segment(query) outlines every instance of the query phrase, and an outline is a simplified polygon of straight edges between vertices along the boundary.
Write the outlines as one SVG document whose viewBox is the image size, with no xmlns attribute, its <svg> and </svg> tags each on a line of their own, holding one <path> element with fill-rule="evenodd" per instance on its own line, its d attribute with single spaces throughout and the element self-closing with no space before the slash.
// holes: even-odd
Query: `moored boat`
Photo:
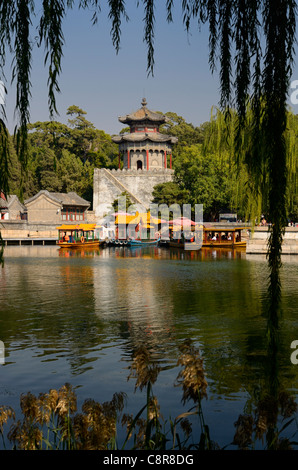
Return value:
<svg viewBox="0 0 298 470">
<path fill-rule="evenodd" d="M 185 250 L 199 250 L 202 246 L 202 244 L 194 240 L 196 239 L 190 240 L 186 240 L 180 239 L 174 240 L 176 239 L 170 239 L 172 240 L 168 241 L 167 246 L 179 248 L 181 248 Z"/>
<path fill-rule="evenodd" d="M 61 248 L 84 248 L 89 247 L 93 248 L 97 247 L 105 241 L 98 239 L 95 235 L 96 224 L 86 224 L 68 225 L 66 224 L 61 226 L 57 227 L 58 232 L 58 236 L 57 245 Z"/>
<path fill-rule="evenodd" d="M 132 247 L 135 246 L 155 246 L 159 244 L 160 239 L 152 240 L 146 240 L 130 239 L 127 244 Z"/>
<path fill-rule="evenodd" d="M 244 248 L 246 247 L 246 241 L 242 235 L 243 227 L 235 228 L 236 227 L 227 228 L 205 227 L 204 225 L 203 232 L 199 236 L 204 238 L 200 238 L 200 243 L 196 242 L 195 236 L 191 239 L 185 239 L 182 231 L 180 238 L 175 238 L 172 233 L 168 244 L 170 247 L 174 247 L 191 250 L 191 249 L 208 248 L 208 247 L 213 248 Z"/>
<path fill-rule="evenodd" d="M 202 247 L 237 248 L 246 248 L 246 240 L 242 236 L 242 232 L 244 229 L 244 227 L 235 228 L 235 227 L 228 228 L 204 227 L 204 230 Z"/>
</svg>

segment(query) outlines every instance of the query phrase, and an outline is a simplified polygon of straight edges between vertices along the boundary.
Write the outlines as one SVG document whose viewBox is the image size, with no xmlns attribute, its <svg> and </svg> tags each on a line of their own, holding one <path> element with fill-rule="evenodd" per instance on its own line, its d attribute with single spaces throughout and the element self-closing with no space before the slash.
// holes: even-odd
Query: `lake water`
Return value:
<svg viewBox="0 0 298 470">
<path fill-rule="evenodd" d="M 257 389 L 263 385 L 266 374 L 266 322 L 264 311 L 268 272 L 265 258 L 261 256 L 250 256 L 241 251 L 202 250 L 198 252 L 185 252 L 179 249 L 157 248 L 102 248 L 90 251 L 64 252 L 53 246 L 7 246 L 5 250 L 5 265 L 0 270 L 0 338 L 5 344 L 5 364 L 0 365 L 0 405 L 19 406 L 20 395 L 29 391 L 35 394 L 57 388 L 68 382 L 75 386 L 80 405 L 88 397 L 100 402 L 110 400 L 115 392 L 127 392 L 127 412 L 137 413 L 146 401 L 145 393 L 135 392 L 135 382 L 127 379 L 134 351 L 140 345 L 146 345 L 162 368 L 153 389 L 165 418 L 174 417 L 191 407 L 191 403 L 183 408 L 181 388 L 173 386 L 179 370 L 177 366 L 178 347 L 184 339 L 191 338 L 200 349 L 207 375 L 208 399 L 203 401 L 203 411 L 213 439 L 221 446 L 229 444 L 235 432 L 234 423 L 250 404 Z M 296 393 L 298 389 L 298 367 L 290 362 L 291 341 L 298 339 L 298 257 L 285 257 L 282 271 L 283 293 L 283 315 L 281 325 L 281 345 L 280 372 L 282 381 L 286 388 Z"/>
</svg>

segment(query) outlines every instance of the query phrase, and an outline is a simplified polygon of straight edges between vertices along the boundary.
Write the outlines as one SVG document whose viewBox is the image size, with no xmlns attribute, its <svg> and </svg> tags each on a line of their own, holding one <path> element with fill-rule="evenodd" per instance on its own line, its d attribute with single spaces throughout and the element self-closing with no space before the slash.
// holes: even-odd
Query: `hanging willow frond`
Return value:
<svg viewBox="0 0 298 470">
<path fill-rule="evenodd" d="M 129 19 L 125 9 L 125 0 L 108 0 L 109 5 L 110 9 L 108 17 L 112 22 L 112 26 L 111 33 L 113 44 L 115 48 L 118 54 L 120 48 L 121 28 L 121 20 L 122 16 L 127 22 Z"/>
<path fill-rule="evenodd" d="M 18 0 L 16 6 L 13 26 L 13 30 L 15 34 L 14 48 L 15 52 L 12 76 L 12 80 L 16 82 L 16 110 L 18 114 L 20 126 L 16 130 L 16 135 L 17 149 L 21 163 L 25 168 L 27 157 L 27 124 L 29 121 L 29 115 L 31 92 L 31 81 L 30 81 L 32 58 L 32 45 L 30 38 L 31 15 L 35 6 L 32 1 L 22 0 Z"/>
<path fill-rule="evenodd" d="M 14 24 L 13 26 L 13 21 L 15 14 L 15 9 L 16 5 L 14 0 L 8 0 L 4 2 L 0 2 L 0 64 L 1 70 L 4 66 L 6 61 L 6 43 L 11 51 L 12 38 L 11 32 L 13 31 Z"/>
<path fill-rule="evenodd" d="M 145 12 L 145 16 L 143 21 L 145 22 L 144 40 L 147 45 L 147 69 L 148 73 L 153 75 L 154 69 L 154 37 L 155 15 L 154 11 L 155 9 L 154 0 L 143 0 Z"/>
<path fill-rule="evenodd" d="M 45 60 L 45 64 L 49 61 L 48 91 L 50 116 L 53 116 L 54 112 L 58 113 L 56 105 L 56 93 L 60 92 L 58 81 L 58 77 L 61 71 L 61 61 L 63 54 L 64 37 L 62 28 L 62 24 L 65 14 L 65 5 L 63 0 L 43 0 L 43 13 L 40 20 L 39 30 L 40 44 L 44 42 L 46 51 Z"/>
</svg>

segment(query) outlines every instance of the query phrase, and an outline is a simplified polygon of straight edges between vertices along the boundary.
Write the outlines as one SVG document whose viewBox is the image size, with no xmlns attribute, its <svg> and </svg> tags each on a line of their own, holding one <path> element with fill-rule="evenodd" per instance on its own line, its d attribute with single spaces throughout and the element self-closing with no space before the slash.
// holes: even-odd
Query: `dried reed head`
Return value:
<svg viewBox="0 0 298 470">
<path fill-rule="evenodd" d="M 64 448 L 98 450 L 106 449 L 109 443 L 116 436 L 116 424 L 118 413 L 123 410 L 126 396 L 124 393 L 115 393 L 111 401 L 101 404 L 91 400 L 86 400 L 82 406 L 82 413 L 77 414 L 77 397 L 71 385 L 67 383 L 58 390 L 51 390 L 47 393 L 41 393 L 38 398 L 30 392 L 21 396 L 21 408 L 24 418 L 22 422 L 19 420 L 12 425 L 7 438 L 16 444 L 19 449 L 25 449 L 34 450 L 42 447 L 44 425 L 48 426 L 48 431 L 54 432 L 55 438 L 59 443 L 54 445 Z M 15 419 L 14 412 L 9 408 L 0 407 L 0 432 L 10 416 Z M 47 446 L 49 441 L 47 438 Z"/>
<path fill-rule="evenodd" d="M 10 407 L 5 406 L 1 406 L 0 409 L 0 433 L 3 433 L 3 424 L 5 424 L 7 423 L 9 419 L 15 419 L 15 414 L 14 410 Z"/>
<path fill-rule="evenodd" d="M 281 415 L 285 418 L 289 418 L 293 416 L 297 411 L 297 404 L 294 399 L 288 392 L 284 391 L 280 392 L 280 393 L 278 398 L 281 410 Z"/>
<path fill-rule="evenodd" d="M 102 450 L 106 449 L 109 442 L 115 437 L 116 431 L 116 427 L 117 413 L 123 409 L 126 395 L 123 393 L 115 393 L 111 401 L 101 404 L 91 399 L 85 400 L 82 406 L 82 413 L 75 416 L 74 421 L 74 431 L 79 449 L 90 450 Z"/>
<path fill-rule="evenodd" d="M 185 418 L 180 421 L 180 426 L 182 430 L 187 437 L 191 435 L 192 431 L 192 423 L 186 418 Z"/>
<path fill-rule="evenodd" d="M 234 436 L 234 439 L 233 444 L 238 446 L 241 449 L 246 449 L 252 444 L 253 424 L 254 424 L 253 419 L 251 415 L 240 415 L 238 419 L 235 423 L 236 428 L 236 432 Z"/>
<path fill-rule="evenodd" d="M 270 429 L 273 431 L 274 441 L 274 449 L 290 449 L 290 443 L 288 439 L 281 439 L 278 432 L 277 425 L 279 415 L 281 415 L 284 419 L 293 417 L 297 410 L 297 405 L 295 402 L 293 397 L 286 391 L 281 391 L 277 397 L 274 397 L 268 394 L 261 398 L 256 405 L 254 417 L 251 415 L 240 415 L 239 419 L 235 422 L 236 430 L 233 443 L 243 449 L 253 442 L 252 437 L 254 431 L 255 435 L 255 439 L 264 441 L 264 437 Z"/>
<path fill-rule="evenodd" d="M 71 385 L 67 383 L 59 389 L 58 396 L 57 404 L 55 410 L 61 418 L 63 418 L 67 415 L 74 413 L 77 411 L 77 398 L 75 393 Z"/>
<path fill-rule="evenodd" d="M 34 424 L 27 420 L 24 420 L 22 423 L 18 421 L 12 425 L 10 430 L 8 434 L 8 439 L 14 442 L 20 450 L 39 450 L 41 445 L 42 439 L 42 433 L 38 425 Z"/>
<path fill-rule="evenodd" d="M 20 400 L 20 406 L 23 414 L 25 418 L 27 418 L 31 420 L 38 420 L 40 415 L 39 404 L 37 397 L 30 392 L 26 394 L 22 394 Z"/>
<path fill-rule="evenodd" d="M 135 390 L 140 387 L 141 392 L 144 387 L 146 387 L 149 383 L 153 384 L 157 379 L 158 375 L 160 371 L 160 367 L 153 362 L 151 355 L 147 348 L 141 345 L 135 352 L 132 364 L 129 368 L 131 371 L 129 375 L 128 380 L 131 378 L 136 378 Z"/>
<path fill-rule="evenodd" d="M 184 403 L 189 400 L 193 400 L 195 404 L 203 398 L 207 398 L 207 382 L 205 377 L 205 373 L 203 365 L 203 360 L 200 356 L 199 350 L 194 347 L 192 341 L 186 340 L 180 347 L 181 354 L 178 360 L 177 365 L 183 366 L 183 370 L 178 374 L 177 381 L 177 385 L 182 386 L 183 390 L 183 397 L 182 399 Z"/>
</svg>

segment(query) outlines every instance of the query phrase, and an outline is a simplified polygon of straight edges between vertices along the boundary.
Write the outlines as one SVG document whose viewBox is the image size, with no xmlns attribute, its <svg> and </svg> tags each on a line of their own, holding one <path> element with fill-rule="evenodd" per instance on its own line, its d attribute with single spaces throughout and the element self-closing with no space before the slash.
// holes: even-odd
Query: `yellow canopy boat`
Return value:
<svg viewBox="0 0 298 470">
<path fill-rule="evenodd" d="M 246 241 L 247 240 L 243 239 L 242 232 L 246 227 L 207 227 L 203 226 L 202 240 L 201 247 L 208 248 L 218 247 L 219 248 L 246 248 Z M 184 248 L 186 245 L 186 238 L 182 235 L 179 239 L 174 237 L 172 232 L 171 238 L 169 242 L 169 246 L 175 247 L 179 247 Z M 188 237 L 187 239 L 188 241 L 187 246 L 189 250 L 195 241 L 194 231 L 189 232 L 193 235 L 193 240 Z"/>
<path fill-rule="evenodd" d="M 65 224 L 55 228 L 58 230 L 58 238 L 57 245 L 61 248 L 77 248 L 84 247 L 82 248 L 91 247 L 98 247 L 103 241 L 96 238 L 95 233 L 96 224 L 81 224 L 71 225 Z"/>
<path fill-rule="evenodd" d="M 226 248 L 246 247 L 246 240 L 242 236 L 242 231 L 245 227 L 238 228 L 232 227 L 231 228 L 227 227 L 223 228 L 219 227 L 218 228 L 212 227 L 204 227 L 203 243 L 203 247 L 215 247 Z"/>
</svg>

